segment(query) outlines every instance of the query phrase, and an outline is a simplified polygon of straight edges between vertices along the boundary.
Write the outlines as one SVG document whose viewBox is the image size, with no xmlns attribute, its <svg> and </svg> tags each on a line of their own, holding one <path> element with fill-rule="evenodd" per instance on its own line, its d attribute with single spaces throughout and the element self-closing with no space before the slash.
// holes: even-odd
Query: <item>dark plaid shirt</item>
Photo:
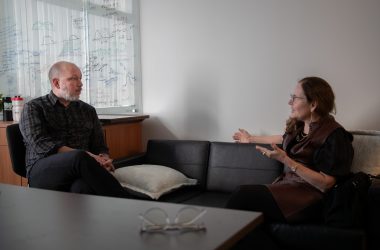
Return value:
<svg viewBox="0 0 380 250">
<path fill-rule="evenodd" d="M 59 102 L 57 97 L 51 91 L 50 94 L 32 100 L 25 104 L 23 110 L 20 121 L 20 129 L 23 135 L 26 146 L 26 166 L 28 171 L 33 164 L 40 159 L 56 153 L 59 148 L 63 146 L 89 151 L 95 154 L 104 153 L 108 153 L 108 149 L 105 143 L 102 129 L 95 108 L 82 101 L 75 101 L 70 103 L 68 107 L 65 107 Z"/>
</svg>

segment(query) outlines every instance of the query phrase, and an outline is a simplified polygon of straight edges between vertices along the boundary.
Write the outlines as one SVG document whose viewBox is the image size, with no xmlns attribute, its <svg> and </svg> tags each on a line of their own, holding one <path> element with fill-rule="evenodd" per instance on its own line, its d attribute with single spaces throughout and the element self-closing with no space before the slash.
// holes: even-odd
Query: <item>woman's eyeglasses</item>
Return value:
<svg viewBox="0 0 380 250">
<path fill-rule="evenodd" d="M 141 232 L 161 232 L 169 230 L 190 231 L 198 231 L 206 229 L 203 223 L 196 223 L 206 212 L 207 210 L 189 206 L 187 206 L 180 209 L 174 219 L 174 221 L 171 221 L 166 211 L 160 208 L 156 207 L 151 208 L 147 210 L 144 214 L 140 214 L 139 217 L 142 221 L 141 228 Z"/>
<path fill-rule="evenodd" d="M 295 99 L 307 99 L 305 97 L 297 96 L 293 94 L 290 94 L 290 99 L 293 103 Z"/>
</svg>

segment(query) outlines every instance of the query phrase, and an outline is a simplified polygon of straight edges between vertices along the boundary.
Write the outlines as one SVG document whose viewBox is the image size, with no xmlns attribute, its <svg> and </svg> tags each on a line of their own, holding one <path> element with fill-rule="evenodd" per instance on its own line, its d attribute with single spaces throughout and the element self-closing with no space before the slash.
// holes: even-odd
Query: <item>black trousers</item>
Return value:
<svg viewBox="0 0 380 250">
<path fill-rule="evenodd" d="M 130 198 L 128 193 L 112 175 L 98 163 L 95 159 L 90 156 L 83 150 L 75 150 L 67 152 L 55 154 L 39 160 L 33 166 L 29 172 L 28 178 L 30 187 L 78 193 L 92 194 L 106 196 Z"/>
<path fill-rule="evenodd" d="M 279 249 L 276 243 L 271 237 L 267 227 L 268 223 L 273 222 L 284 222 L 286 221 L 282 213 L 268 188 L 264 185 L 242 185 L 234 192 L 227 203 L 226 207 L 233 209 L 255 211 L 261 211 L 264 215 L 264 224 L 260 225 L 251 232 L 234 246 L 231 248 L 234 250 L 258 249 L 275 250 Z"/>
<path fill-rule="evenodd" d="M 264 185 L 242 185 L 233 193 L 226 206 L 228 208 L 243 210 L 255 211 L 259 211 L 264 214 L 264 218 L 266 222 L 286 222 L 286 221 L 281 211 L 268 188 Z"/>
</svg>

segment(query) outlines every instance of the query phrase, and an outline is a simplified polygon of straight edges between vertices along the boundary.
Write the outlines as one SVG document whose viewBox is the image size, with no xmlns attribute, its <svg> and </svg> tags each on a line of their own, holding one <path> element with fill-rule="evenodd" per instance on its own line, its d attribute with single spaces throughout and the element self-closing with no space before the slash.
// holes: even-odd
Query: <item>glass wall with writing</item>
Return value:
<svg viewBox="0 0 380 250">
<path fill-rule="evenodd" d="M 0 94 L 7 96 L 22 95 L 26 100 L 50 93 L 51 89 L 47 74 L 50 67 L 53 63 L 63 60 L 70 61 L 76 64 L 81 68 L 83 75 L 83 88 L 81 96 L 82 100 L 96 107 L 99 113 L 109 113 L 120 114 L 140 111 L 141 103 L 141 85 L 139 33 L 139 0 L 17 0 L 1 0 L 0 5 Z"/>
</svg>

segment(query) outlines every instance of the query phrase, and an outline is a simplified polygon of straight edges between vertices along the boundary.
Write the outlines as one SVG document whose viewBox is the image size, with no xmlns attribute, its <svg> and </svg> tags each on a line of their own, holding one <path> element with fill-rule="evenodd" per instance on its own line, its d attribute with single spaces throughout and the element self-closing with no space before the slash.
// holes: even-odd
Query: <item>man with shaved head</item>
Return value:
<svg viewBox="0 0 380 250">
<path fill-rule="evenodd" d="M 128 194 L 111 173 L 114 169 L 112 161 L 109 157 L 102 130 L 95 108 L 79 99 L 83 85 L 81 80 L 82 76 L 81 70 L 72 62 L 60 61 L 51 66 L 48 74 L 52 89 L 49 94 L 32 100 L 25 104 L 20 121 L 20 127 L 26 147 L 26 165 L 28 181 L 31 187 L 63 191 L 119 197 L 129 197 Z"/>
</svg>

